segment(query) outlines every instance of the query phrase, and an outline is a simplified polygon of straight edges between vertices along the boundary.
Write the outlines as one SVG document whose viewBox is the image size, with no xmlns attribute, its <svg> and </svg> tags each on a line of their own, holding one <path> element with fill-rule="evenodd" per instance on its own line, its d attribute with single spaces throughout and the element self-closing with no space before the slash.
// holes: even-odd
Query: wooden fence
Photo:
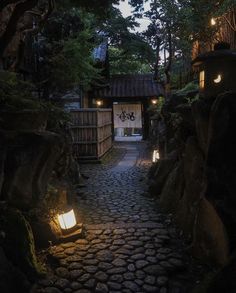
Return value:
<svg viewBox="0 0 236 293">
<path fill-rule="evenodd" d="M 73 151 L 76 158 L 80 160 L 87 159 L 94 159 L 99 160 L 112 146 L 112 109 L 100 109 L 87 108 L 87 109 L 71 110 L 72 122 L 71 131 L 73 142 Z"/>
</svg>

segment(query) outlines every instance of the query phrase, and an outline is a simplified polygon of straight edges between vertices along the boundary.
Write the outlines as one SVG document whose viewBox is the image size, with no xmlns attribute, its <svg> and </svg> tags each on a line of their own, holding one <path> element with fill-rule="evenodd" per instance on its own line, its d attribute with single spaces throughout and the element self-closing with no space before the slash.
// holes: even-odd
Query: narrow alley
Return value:
<svg viewBox="0 0 236 293">
<path fill-rule="evenodd" d="M 71 292 L 78 293 L 101 292 L 145 292 L 168 293 L 188 293 L 198 280 L 201 267 L 194 265 L 188 256 L 182 240 L 178 238 L 177 233 L 169 217 L 162 214 L 156 199 L 149 196 L 147 182 L 147 173 L 151 163 L 145 142 L 138 143 L 121 143 L 116 145 L 112 153 L 116 155 L 104 164 L 86 164 L 81 167 L 82 173 L 88 177 L 84 188 L 79 189 L 78 198 L 79 211 L 85 230 L 85 237 L 74 242 L 66 243 L 51 248 L 51 252 L 54 258 L 58 259 L 58 263 L 53 267 L 52 274 L 48 279 L 40 281 L 41 292 L 50 293 Z"/>
</svg>

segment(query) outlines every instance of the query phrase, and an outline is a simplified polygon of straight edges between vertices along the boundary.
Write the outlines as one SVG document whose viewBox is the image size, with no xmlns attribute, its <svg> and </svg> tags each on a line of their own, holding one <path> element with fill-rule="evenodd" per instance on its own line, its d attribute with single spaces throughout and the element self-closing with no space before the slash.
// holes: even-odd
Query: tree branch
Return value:
<svg viewBox="0 0 236 293">
<path fill-rule="evenodd" d="M 18 0 L 1 0 L 0 3 L 0 12 L 7 6 L 11 4 L 16 4 L 18 2 L 22 2 Z"/>
<path fill-rule="evenodd" d="M 15 34 L 17 30 L 17 26 L 20 19 L 24 14 L 26 11 L 31 9 L 36 6 L 36 5 L 38 2 L 38 0 L 25 0 L 24 2 L 20 2 L 17 4 L 16 5 L 12 14 L 8 22 L 6 29 L 3 34 L 0 38 L 0 59 L 1 59 L 7 47 L 11 41 Z"/>
<path fill-rule="evenodd" d="M 227 22 L 230 28 L 235 32 L 236 31 L 236 27 L 233 26 L 230 21 L 225 14 L 224 16 L 223 14 L 223 19 Z"/>
<path fill-rule="evenodd" d="M 37 26 L 37 27 L 31 29 L 27 29 L 23 30 L 22 34 L 25 36 L 28 34 L 34 34 L 34 35 L 38 33 L 42 27 L 53 11 L 55 7 L 55 0 L 48 0 L 48 8 L 44 14 L 38 14 L 37 12 L 37 16 L 41 17 L 40 18 L 40 20 Z M 31 13 L 33 13 L 32 11 Z M 36 14 L 35 12 L 34 14 Z"/>
</svg>

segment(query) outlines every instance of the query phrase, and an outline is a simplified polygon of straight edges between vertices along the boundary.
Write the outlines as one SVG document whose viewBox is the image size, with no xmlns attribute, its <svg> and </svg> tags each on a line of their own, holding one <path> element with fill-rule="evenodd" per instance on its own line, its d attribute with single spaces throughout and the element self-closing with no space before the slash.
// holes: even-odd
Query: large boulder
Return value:
<svg viewBox="0 0 236 293">
<path fill-rule="evenodd" d="M 24 131 L 20 132 L 1 132 L 1 138 L 5 137 L 6 156 L 4 162 L 4 179 L 2 187 L 1 198 L 10 202 L 17 206 L 25 208 L 41 197 L 45 194 L 47 185 L 56 161 L 61 152 L 62 142 L 59 136 L 53 133 L 47 132 L 31 132 Z"/>
<path fill-rule="evenodd" d="M 22 292 L 26 293 L 29 292 L 30 286 L 30 284 L 25 275 L 16 267 L 8 260 L 1 246 L 0 248 L 0 292 L 5 293 L 17 293 Z"/>
<path fill-rule="evenodd" d="M 207 153 L 208 137 L 209 117 L 209 115 L 213 101 L 210 99 L 200 99 L 192 103 L 192 112 L 195 123 L 196 130 L 199 147 L 200 147 L 205 157 Z"/>
<path fill-rule="evenodd" d="M 41 266 L 38 262 L 36 257 L 34 240 L 32 231 L 29 223 L 24 216 L 20 211 L 14 208 L 10 208 L 6 206 L 1 206 L 0 229 L 4 235 L 2 241 L 2 246 L 7 257 L 13 264 L 24 272 L 29 278 L 33 279 L 39 274 L 43 272 Z"/>
<path fill-rule="evenodd" d="M 214 203 L 222 219 L 225 224 L 231 240 L 231 247 L 236 244 L 235 236 L 236 230 L 236 200 L 235 196 L 236 190 L 236 141 L 235 137 L 236 129 L 236 93 L 227 93 L 218 96 L 213 105 L 211 110 L 209 124 L 207 155 L 206 161 L 208 169 L 208 186 L 206 194 L 207 198 Z"/>
<path fill-rule="evenodd" d="M 1 192 L 4 179 L 4 164 L 6 157 L 6 142 L 5 144 L 0 138 L 0 142 L 3 142 L 0 145 L 0 199 L 2 199 L 1 196 Z"/>
<path fill-rule="evenodd" d="M 173 213 L 174 212 L 176 212 L 176 208 L 178 205 L 183 195 L 184 186 L 183 165 L 183 161 L 179 161 L 175 167 L 173 169 L 168 176 L 166 180 L 160 196 L 160 202 L 165 211 Z"/>
<path fill-rule="evenodd" d="M 183 196 L 179 202 L 178 209 L 176 212 L 176 217 L 178 222 L 188 238 L 192 239 L 193 229 L 194 224 L 197 214 L 201 198 L 203 198 L 206 187 L 206 176 L 204 171 L 205 169 L 205 164 L 202 152 L 199 148 L 197 141 L 195 137 L 189 137 L 188 142 L 187 140 L 184 156 L 184 169 L 183 174 L 185 185 Z"/>
<path fill-rule="evenodd" d="M 156 196 L 160 195 L 163 187 L 168 176 L 174 167 L 176 163 L 176 159 L 170 158 L 166 159 L 162 159 L 158 161 L 156 170 L 154 175 L 151 181 L 149 188 L 149 190 L 151 194 Z"/>
<path fill-rule="evenodd" d="M 223 266 L 228 262 L 229 258 L 229 245 L 228 236 L 224 225 L 220 217 L 215 209 L 211 203 L 204 198 L 200 202 L 197 214 L 195 223 L 193 229 L 194 229 L 193 246 L 194 255 L 203 261 L 207 260 L 212 264 L 219 266 Z"/>
</svg>

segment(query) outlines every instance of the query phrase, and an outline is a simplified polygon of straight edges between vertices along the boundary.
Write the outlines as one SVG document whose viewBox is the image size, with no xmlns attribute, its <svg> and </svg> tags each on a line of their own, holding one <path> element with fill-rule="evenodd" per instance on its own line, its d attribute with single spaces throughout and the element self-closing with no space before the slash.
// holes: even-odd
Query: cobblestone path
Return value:
<svg viewBox="0 0 236 293">
<path fill-rule="evenodd" d="M 122 160 L 116 165 L 82 165 L 82 173 L 89 176 L 82 194 L 78 194 L 78 202 L 81 218 L 86 230 L 85 238 L 72 242 L 52 247 L 51 253 L 59 260 L 53 271 L 53 276 L 40 282 L 41 292 L 50 293 L 70 292 L 77 293 L 102 292 L 145 292 L 168 293 L 187 293 L 197 280 L 199 268 L 193 265 L 186 253 L 181 240 L 177 238 L 177 233 L 169 218 L 161 213 L 156 200 L 148 195 L 145 177 L 151 163 L 145 152 L 145 143 L 123 144 L 124 155 Z"/>
</svg>

